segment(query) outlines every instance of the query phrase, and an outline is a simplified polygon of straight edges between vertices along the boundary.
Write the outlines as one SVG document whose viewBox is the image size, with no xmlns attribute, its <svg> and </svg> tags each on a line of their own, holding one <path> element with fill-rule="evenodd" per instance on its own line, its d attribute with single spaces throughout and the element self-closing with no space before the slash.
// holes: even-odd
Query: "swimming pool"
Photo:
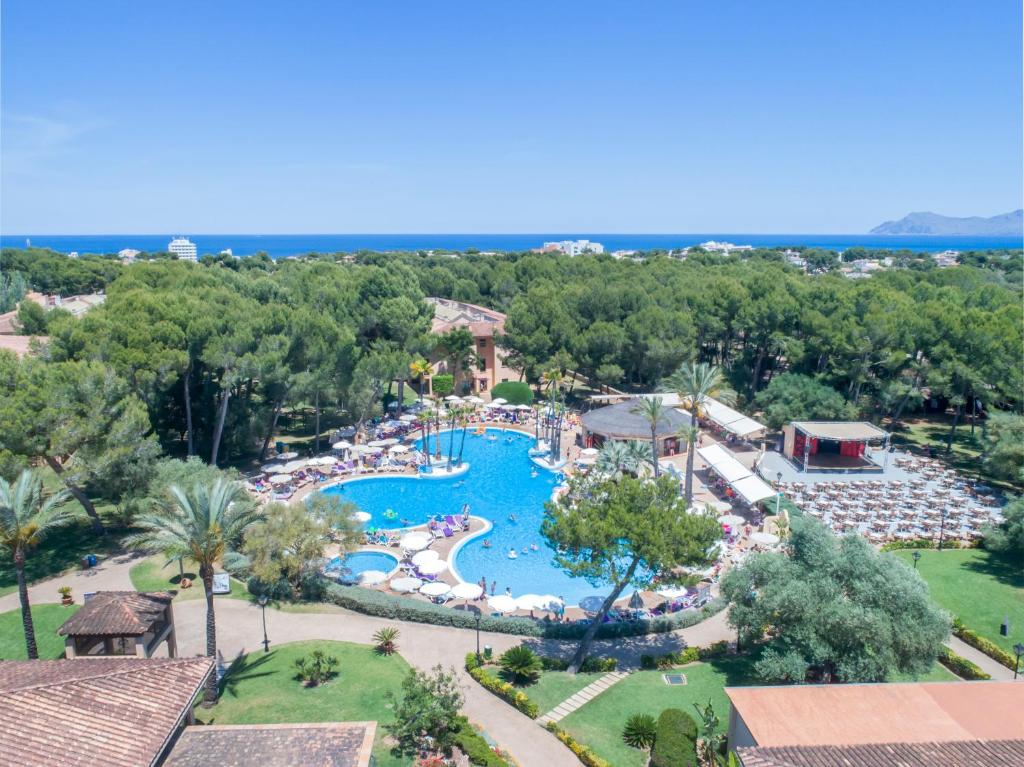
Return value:
<svg viewBox="0 0 1024 767">
<path fill-rule="evenodd" d="M 496 584 L 496 594 L 510 588 L 514 597 L 529 593 L 560 595 L 571 606 L 586 596 L 608 593 L 578 578 L 572 578 L 552 563 L 553 551 L 539 532 L 545 504 L 558 480 L 555 473 L 535 467 L 526 454 L 534 441 L 528 434 L 492 428 L 483 436 L 467 432 L 463 460 L 471 466 L 461 477 L 423 479 L 411 476 L 385 476 L 354 480 L 321 491 L 350 501 L 372 516 L 366 527 L 396 528 L 403 518 L 413 525 L 425 524 L 434 514 L 458 514 L 464 504 L 469 504 L 471 514 L 491 521 L 492 529 L 458 547 L 454 562 L 455 573 L 465 581 L 478 582 L 483 577 Z M 442 452 L 446 456 L 450 432 L 442 434 Z M 461 432 L 455 432 L 455 454 L 462 439 Z M 507 557 L 512 548 L 518 553 L 514 560 Z"/>
<path fill-rule="evenodd" d="M 330 560 L 326 569 L 328 573 L 335 572 L 342 572 L 343 580 L 356 582 L 360 574 L 367 571 L 376 570 L 389 573 L 397 567 L 399 563 L 398 558 L 388 553 L 379 551 L 360 551 L 347 554 L 343 557 L 336 557 Z"/>
</svg>

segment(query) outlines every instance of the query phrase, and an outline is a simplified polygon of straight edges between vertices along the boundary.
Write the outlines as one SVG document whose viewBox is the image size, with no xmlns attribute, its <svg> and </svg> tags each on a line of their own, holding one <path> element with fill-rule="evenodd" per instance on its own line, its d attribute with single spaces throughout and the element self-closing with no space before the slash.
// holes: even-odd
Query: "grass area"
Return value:
<svg viewBox="0 0 1024 767">
<path fill-rule="evenodd" d="M 193 586 L 187 589 L 179 589 L 180 576 L 177 562 L 165 566 L 166 560 L 162 555 L 155 555 L 139 562 L 130 569 L 129 574 L 133 587 L 139 591 L 162 591 L 177 590 L 176 600 L 205 599 L 202 583 L 198 578 L 198 569 L 192 562 L 185 562 L 185 576 L 193 581 Z M 249 600 L 250 596 L 245 584 L 231 577 L 230 581 L 231 589 L 230 594 L 217 595 L 217 599 L 228 598 Z"/>
<path fill-rule="evenodd" d="M 660 671 L 638 671 L 625 678 L 561 721 L 561 725 L 579 741 L 591 747 L 597 754 L 618 767 L 646 767 L 647 753 L 630 747 L 622 741 L 622 728 L 630 715 L 643 712 L 657 718 L 664 708 L 679 708 L 697 719 L 694 704 L 704 705 L 710 700 L 721 721 L 722 731 L 728 727 L 729 705 L 723 687 L 751 684 L 753 660 L 745 656 L 691 664 L 678 670 L 687 676 L 687 685 L 671 686 L 665 684 Z"/>
<path fill-rule="evenodd" d="M 519 688 L 526 694 L 538 705 L 541 714 L 546 713 L 568 698 L 588 685 L 606 675 L 602 672 L 573 674 L 566 672 L 549 671 L 543 672 L 535 684 Z"/>
<path fill-rule="evenodd" d="M 922 550 L 917 570 L 928 584 L 934 601 L 961 619 L 964 624 L 1009 652 L 1015 643 L 1024 641 L 1024 567 L 982 549 L 957 549 L 953 550 Z M 1008 638 L 999 635 L 999 628 L 1005 616 L 1009 616 L 1010 632 Z M 901 550 L 894 553 L 913 567 L 912 550 Z"/>
<path fill-rule="evenodd" d="M 281 645 L 266 654 L 256 650 L 235 663 L 225 677 L 220 702 L 212 709 L 195 708 L 196 718 L 204 723 L 238 724 L 289 723 L 377 720 L 378 730 L 373 752 L 378 767 L 403 767 L 410 762 L 393 756 L 383 742 L 383 724 L 391 719 L 392 704 L 387 700 L 387 692 L 399 693 L 402 680 L 410 668 L 399 655 L 379 656 L 370 646 L 328 641 L 310 641 Z M 340 660 L 338 676 L 325 685 L 306 689 L 295 679 L 294 660 L 317 648 Z"/>
<path fill-rule="evenodd" d="M 26 578 L 30 583 L 79 568 L 81 558 L 87 554 L 95 554 L 102 559 L 120 545 L 116 535 L 97 536 L 93 534 L 90 523 L 86 520 L 54 530 L 45 537 L 37 548 L 29 552 L 26 561 Z M 0 558 L 0 597 L 17 589 L 16 574 L 13 561 L 8 555 Z"/>
<path fill-rule="evenodd" d="M 961 679 L 940 663 L 935 663 L 931 671 L 924 675 L 916 677 L 905 674 L 896 674 L 889 680 L 892 682 L 930 682 L 955 681 Z"/>
<path fill-rule="evenodd" d="M 57 635 L 56 630 L 81 606 L 77 604 L 66 607 L 58 604 L 45 604 L 32 606 L 33 622 L 40 659 L 51 659 L 64 657 L 64 638 Z M 0 614 L 0 660 L 25 660 L 27 656 L 20 607 Z"/>
</svg>

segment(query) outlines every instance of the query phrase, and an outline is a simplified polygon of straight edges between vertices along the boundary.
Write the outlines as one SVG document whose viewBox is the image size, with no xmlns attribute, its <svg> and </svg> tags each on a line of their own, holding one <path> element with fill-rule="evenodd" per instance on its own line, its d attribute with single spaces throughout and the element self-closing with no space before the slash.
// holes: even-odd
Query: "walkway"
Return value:
<svg viewBox="0 0 1024 767">
<path fill-rule="evenodd" d="M 147 556 L 136 552 L 123 552 L 113 554 L 98 563 L 97 567 L 87 570 L 77 570 L 40 581 L 28 586 L 30 604 L 55 603 L 62 601 L 57 591 L 59 587 L 66 585 L 72 587 L 75 600 L 81 605 L 83 593 L 104 590 L 134 590 L 129 575 L 130 567 Z M 20 608 L 20 602 L 17 590 L 0 597 L 0 613 Z"/>
<path fill-rule="evenodd" d="M 616 671 L 605 675 L 568 698 L 549 712 L 538 718 L 537 723 L 542 726 L 550 722 L 557 722 L 575 711 L 598 695 L 629 675 L 629 672 Z"/>
<path fill-rule="evenodd" d="M 954 636 L 950 636 L 945 645 L 954 652 L 975 664 L 991 676 L 993 680 L 1013 680 L 1015 672 Z M 1017 680 L 1024 682 L 1024 675 Z"/>
</svg>

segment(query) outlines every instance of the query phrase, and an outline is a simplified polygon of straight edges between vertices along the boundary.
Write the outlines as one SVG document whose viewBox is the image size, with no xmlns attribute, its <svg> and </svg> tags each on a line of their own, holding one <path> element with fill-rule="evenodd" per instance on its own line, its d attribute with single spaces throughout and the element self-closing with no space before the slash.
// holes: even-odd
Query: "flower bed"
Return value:
<svg viewBox="0 0 1024 767">
<path fill-rule="evenodd" d="M 481 662 L 477 660 L 475 653 L 468 653 L 465 660 L 465 666 L 469 674 L 486 689 L 507 702 L 521 712 L 532 719 L 536 719 L 540 715 L 539 707 L 524 693 L 516 688 L 511 684 L 493 676 Z"/>
<path fill-rule="evenodd" d="M 551 732 L 576 755 L 580 762 L 588 767 L 612 767 L 611 763 L 598 756 L 588 747 L 575 740 L 568 732 L 564 730 L 555 722 L 548 722 L 545 727 Z"/>
<path fill-rule="evenodd" d="M 966 627 L 958 618 L 954 618 L 952 632 L 956 636 L 967 644 L 992 658 L 1013 671 L 1016 667 L 1016 657 L 1005 651 L 989 640 L 981 636 L 974 631 Z"/>
</svg>

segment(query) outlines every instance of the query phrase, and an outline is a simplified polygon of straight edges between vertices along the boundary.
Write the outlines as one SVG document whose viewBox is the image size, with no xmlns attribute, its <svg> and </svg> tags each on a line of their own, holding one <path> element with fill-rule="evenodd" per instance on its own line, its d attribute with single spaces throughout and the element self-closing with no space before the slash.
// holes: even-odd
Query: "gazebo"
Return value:
<svg viewBox="0 0 1024 767">
<path fill-rule="evenodd" d="M 867 448 L 874 442 L 887 451 L 890 437 L 889 433 L 868 422 L 793 421 L 784 428 L 783 454 L 801 471 L 880 471 L 885 467 L 873 461 Z"/>
<path fill-rule="evenodd" d="M 585 413 L 581 418 L 584 440 L 587 447 L 599 447 L 606 441 L 627 441 L 632 440 L 649 441 L 651 437 L 651 426 L 647 418 L 633 411 L 641 400 L 635 399 L 607 406 Z M 656 427 L 656 439 L 659 455 L 673 455 L 679 448 L 678 435 L 681 429 L 692 424 L 692 420 L 689 415 L 671 407 L 661 407 L 662 416 Z"/>
<path fill-rule="evenodd" d="M 102 591 L 86 597 L 84 605 L 58 629 L 58 634 L 65 636 L 65 654 L 68 659 L 83 657 L 123 656 L 151 657 L 160 643 L 166 641 L 168 657 L 176 657 L 176 640 L 171 603 L 174 595 L 165 592 Z"/>
</svg>

